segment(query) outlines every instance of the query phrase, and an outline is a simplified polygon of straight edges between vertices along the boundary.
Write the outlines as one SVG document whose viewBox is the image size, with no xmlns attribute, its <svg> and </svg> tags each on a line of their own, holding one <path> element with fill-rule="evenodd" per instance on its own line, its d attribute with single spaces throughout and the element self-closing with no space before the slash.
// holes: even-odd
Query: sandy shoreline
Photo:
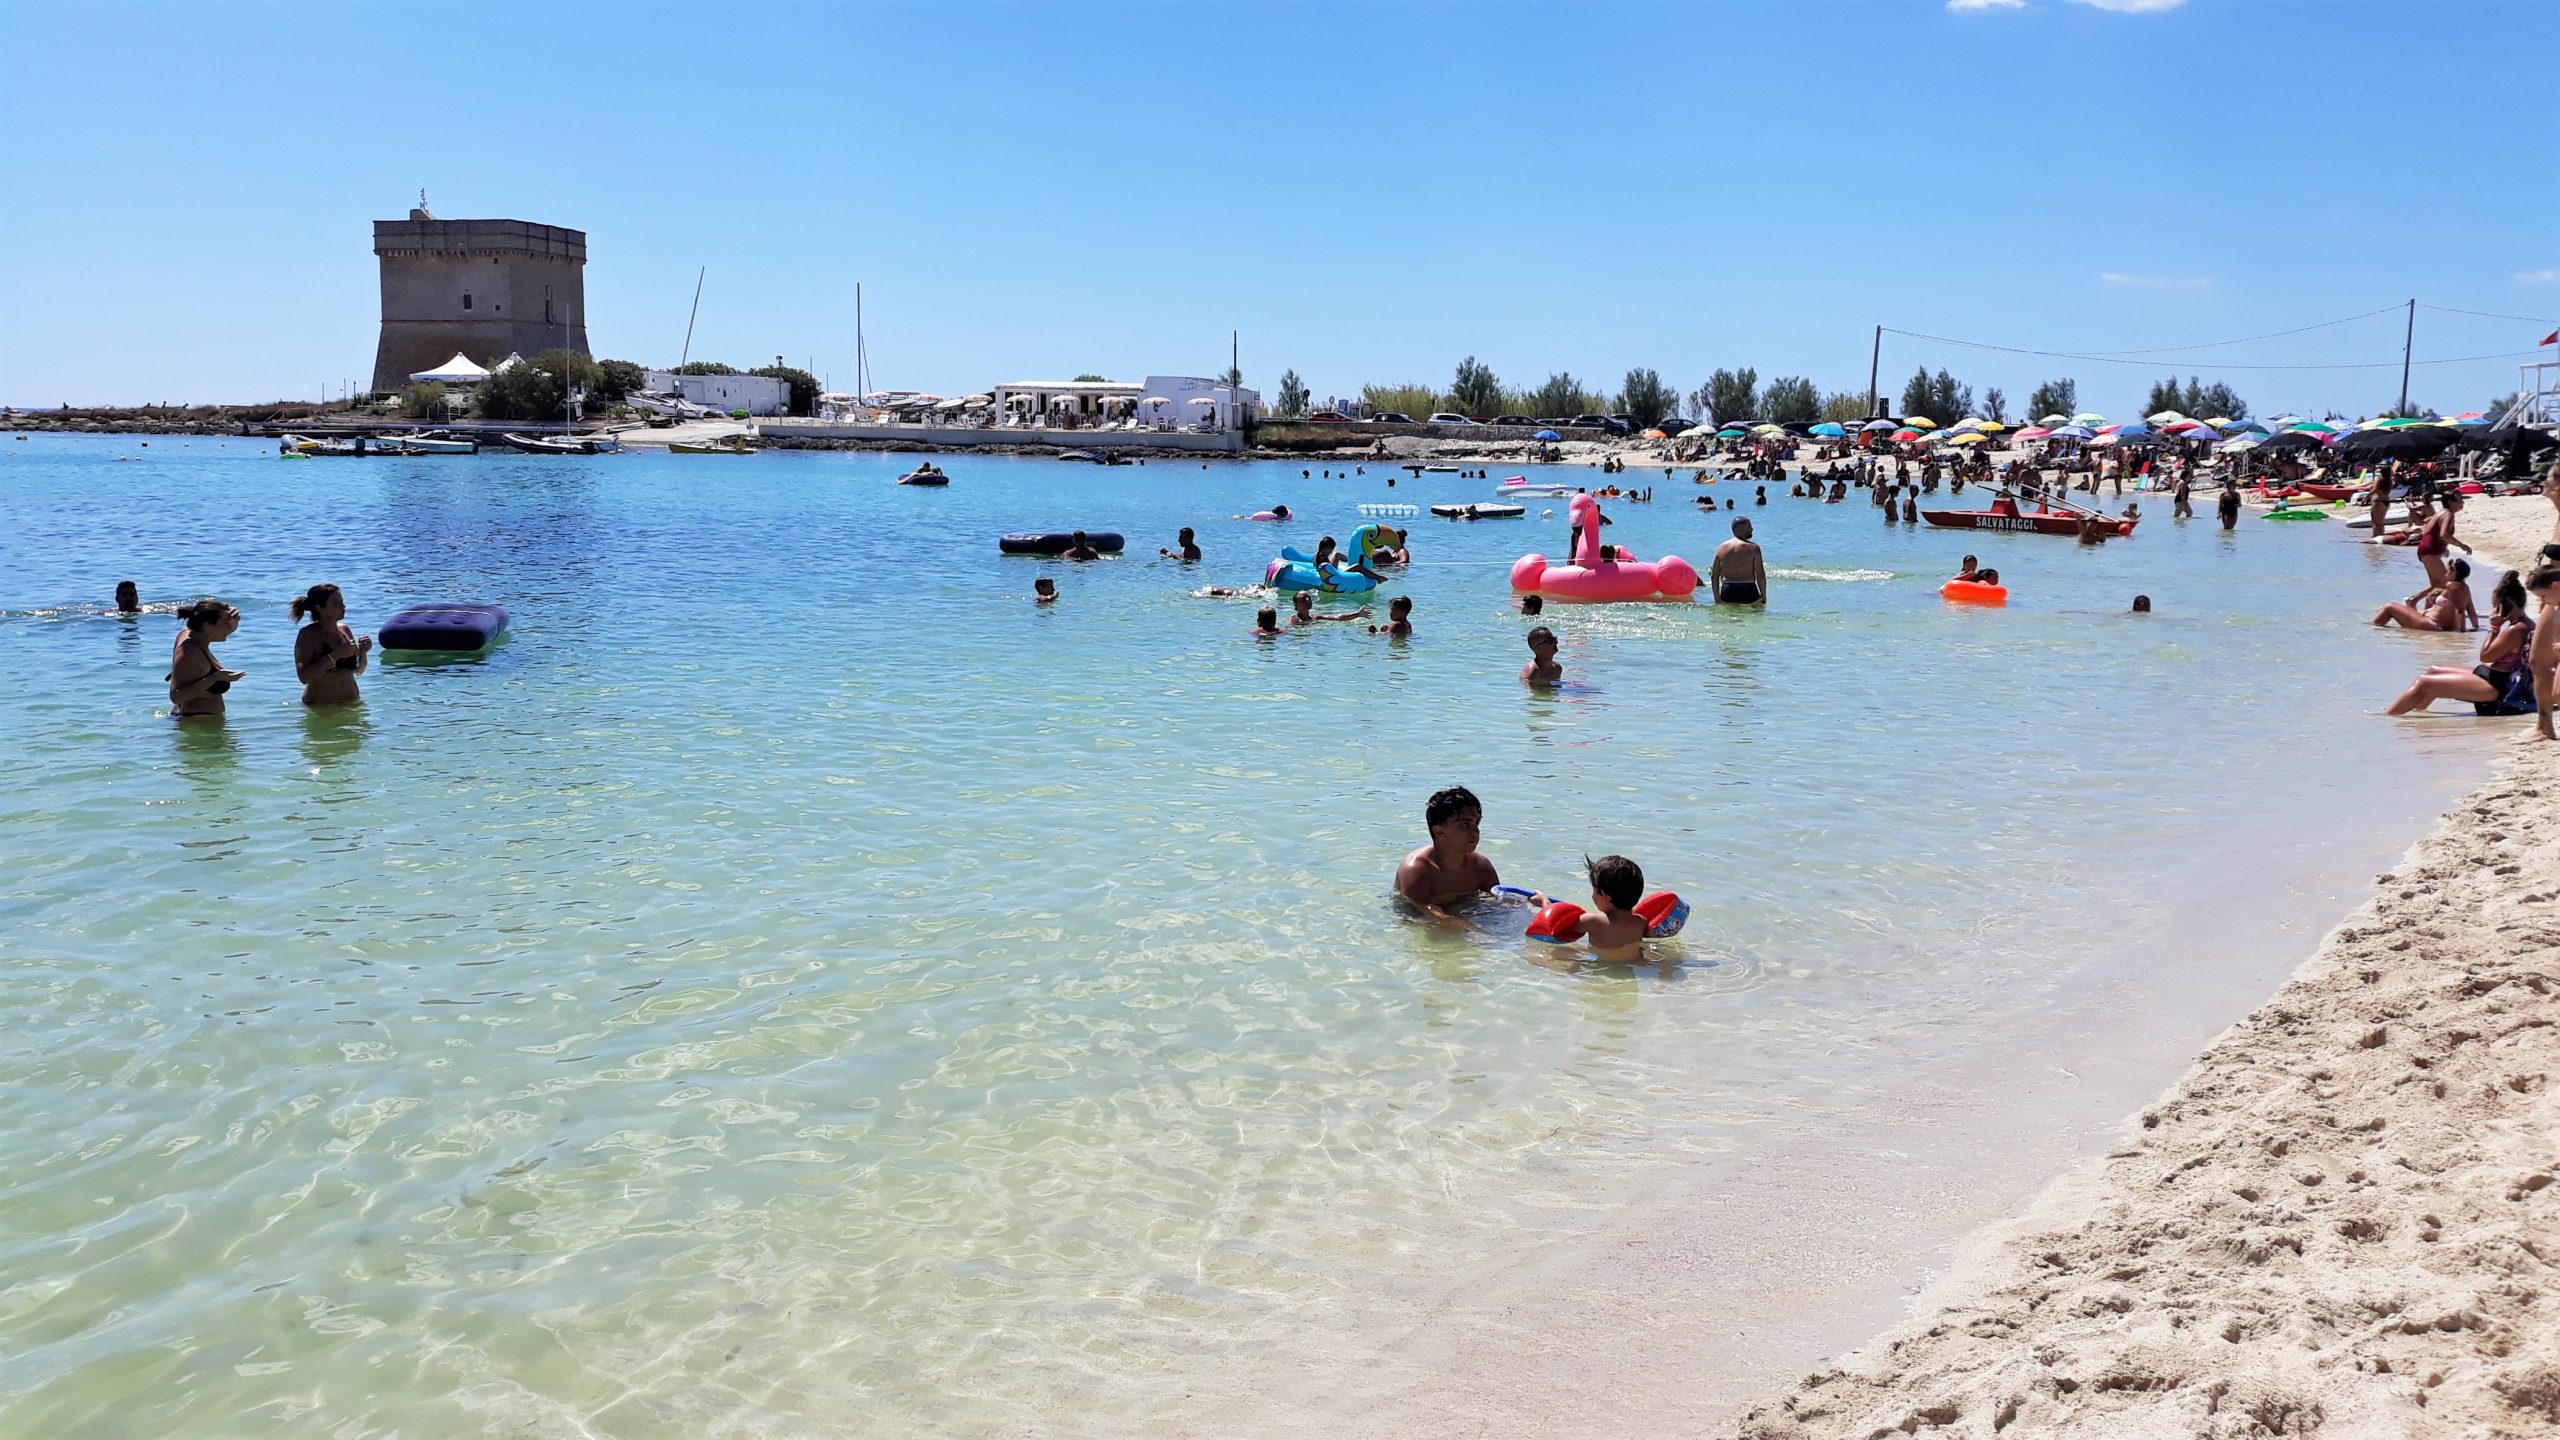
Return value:
<svg viewBox="0 0 2560 1440">
<path fill-rule="evenodd" d="M 2053 1182 L 2021 1216 L 1977 1233 L 1896 1329 L 1752 1408 L 1728 1432 L 1753 1440 L 1930 1433 L 1954 1436 L 2551 1435 L 2560 1418 L 2560 974 L 2560 746 L 2523 743 L 2526 722 L 2514 722 L 2518 741 L 2492 779 L 2453 807 L 2265 1005 L 2215 1040 L 2167 1093 L 2132 1120 L 2119 1147 Z M 2504 568 L 2527 568 L 2554 525 L 2548 502 L 2531 496 L 2467 506 L 2461 532 L 2477 548 L 2475 589 Z"/>
</svg>

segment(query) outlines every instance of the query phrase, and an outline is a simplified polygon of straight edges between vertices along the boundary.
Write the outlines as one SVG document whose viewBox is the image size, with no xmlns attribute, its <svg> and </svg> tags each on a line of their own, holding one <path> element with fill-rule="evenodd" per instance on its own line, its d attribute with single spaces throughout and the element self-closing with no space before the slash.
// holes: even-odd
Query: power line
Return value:
<svg viewBox="0 0 2560 1440">
<path fill-rule="evenodd" d="M 2403 306 L 2395 304 L 2360 314 L 2251 337 L 2189 345 L 2092 353 L 2105 356 L 2134 356 L 2160 354 L 2178 351 L 2217 348 L 2282 337 L 2330 327 L 2399 311 Z"/>
<path fill-rule="evenodd" d="M 1991 351 L 2094 363 L 2104 363 L 2154 368 L 2161 362 L 2156 360 L 2123 358 L 2127 352 L 2105 353 L 2065 352 L 1971 341 L 1883 327 L 1889 333 L 1930 342 Z M 2400 367 L 2401 361 L 2307 364 L 2256 364 L 2218 361 L 2211 367 L 2220 370 L 2287 371 L 2324 371 L 2390 369 Z M 2419 365 L 2455 364 L 2514 358 L 2529 358 L 2539 351 L 2522 351 L 2462 357 L 2455 357 L 2413 362 Z"/>
<path fill-rule="evenodd" d="M 2537 325 L 2551 323 L 2553 316 L 2532 317 L 2500 314 L 2448 307 L 2419 302 L 2421 308 L 2444 313 L 2522 322 Z"/>
</svg>

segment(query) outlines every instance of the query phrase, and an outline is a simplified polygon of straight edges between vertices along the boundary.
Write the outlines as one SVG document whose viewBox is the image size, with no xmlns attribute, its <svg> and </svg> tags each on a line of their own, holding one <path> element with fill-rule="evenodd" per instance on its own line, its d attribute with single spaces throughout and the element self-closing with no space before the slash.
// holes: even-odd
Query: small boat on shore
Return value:
<svg viewBox="0 0 2560 1440">
<path fill-rule="evenodd" d="M 753 455 L 759 452 L 741 436 L 729 439 L 701 442 L 670 442 L 667 448 L 671 453 L 698 455 Z"/>
<path fill-rule="evenodd" d="M 619 450 L 619 443 L 610 437 L 575 436 L 553 437 L 528 436 L 509 432 L 501 437 L 508 446 L 523 453 L 553 455 L 593 455 Z"/>
<path fill-rule="evenodd" d="M 360 457 L 367 453 L 360 440 L 343 440 L 323 439 L 287 434 L 280 439 L 280 453 L 288 457 L 309 458 L 332 457 Z"/>
<path fill-rule="evenodd" d="M 1981 511 L 1921 511 L 1921 518 L 1938 528 L 2023 532 L 2068 536 L 2077 536 L 2084 512 L 2073 510 L 2052 510 L 2035 513 L 2022 512 L 2014 501 L 2004 498 L 1994 501 L 1992 509 Z M 2136 522 L 2088 511 L 2116 536 L 2129 537 L 2134 533 Z"/>
</svg>

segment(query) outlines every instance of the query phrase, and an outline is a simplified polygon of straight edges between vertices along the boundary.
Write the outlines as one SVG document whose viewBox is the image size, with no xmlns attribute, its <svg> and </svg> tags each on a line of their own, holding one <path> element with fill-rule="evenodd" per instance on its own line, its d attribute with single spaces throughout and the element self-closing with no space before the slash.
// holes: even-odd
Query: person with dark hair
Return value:
<svg viewBox="0 0 2560 1440">
<path fill-rule="evenodd" d="M 1284 633 L 1280 627 L 1276 607 L 1264 606 L 1257 611 L 1256 627 L 1253 633 L 1258 638 L 1270 638 Z"/>
<path fill-rule="evenodd" d="M 1957 581 L 1973 581 L 1978 579 L 1979 566 L 1977 556 L 1967 553 L 1963 558 L 1959 573 L 1952 578 Z"/>
<path fill-rule="evenodd" d="M 1649 923 L 1632 909 L 1642 897 L 1644 882 L 1642 871 L 1635 861 L 1619 855 L 1606 855 L 1595 862 L 1585 855 L 1586 873 L 1591 890 L 1592 908 L 1582 919 L 1582 940 L 1591 947 L 1595 959 L 1608 963 L 1631 963 L 1641 958 L 1641 946 Z"/>
<path fill-rule="evenodd" d="M 308 706 L 346 704 L 361 699 L 355 677 L 366 669 L 374 642 L 370 635 L 358 636 L 345 625 L 345 601 L 338 585 L 323 583 L 312 586 L 306 594 L 293 600 L 290 609 L 294 620 L 311 619 L 296 637 L 294 652 L 296 675 L 304 685 L 303 702 Z"/>
<path fill-rule="evenodd" d="M 1086 532 L 1080 529 L 1073 532 L 1071 545 L 1061 553 L 1061 558 L 1073 561 L 1089 561 L 1101 558 L 1098 550 L 1089 543 Z"/>
<path fill-rule="evenodd" d="M 1399 595 L 1390 600 L 1389 613 L 1389 622 L 1383 626 L 1373 625 L 1369 627 L 1371 634 L 1383 633 L 1393 638 L 1410 638 L 1412 631 L 1410 618 L 1413 602 L 1409 596 Z"/>
<path fill-rule="evenodd" d="M 2132 600 L 2131 613 L 2139 615 L 2147 615 L 2152 613 L 2152 603 L 2150 597 L 2146 594 L 2139 594 Z"/>
<path fill-rule="evenodd" d="M 2479 663 L 2468 669 L 2446 666 L 2429 666 L 2385 711 L 2392 716 L 2425 711 L 2438 699 L 2473 703 L 2476 715 L 2507 716 L 2536 713 L 2538 685 L 2530 662 L 2539 626 L 2527 613 L 2527 587 L 2518 572 L 2508 571 L 2493 592 L 2493 611 L 2479 654 Z M 2547 567 L 2535 576 L 2560 586 L 2560 567 Z"/>
<path fill-rule="evenodd" d="M 237 609 L 222 601 L 209 598 L 179 607 L 176 613 L 184 626 L 173 642 L 171 669 L 166 676 L 173 718 L 222 717 L 225 713 L 224 693 L 246 673 L 222 667 L 209 647 L 235 634 L 242 617 Z"/>
<path fill-rule="evenodd" d="M 1445 906 L 1487 892 L 1500 882 L 1495 866 L 1476 850 L 1481 840 L 1482 805 L 1469 789 L 1459 785 L 1435 792 L 1426 801 L 1425 818 L 1430 842 L 1407 855 L 1395 875 L 1395 891 L 1404 901 L 1436 920 L 1457 921 Z"/>
<path fill-rule="evenodd" d="M 1054 579 L 1046 575 L 1035 578 L 1034 587 L 1035 603 L 1039 605 L 1047 605 L 1055 603 L 1058 598 L 1058 593 Z"/>
<path fill-rule="evenodd" d="M 136 583 L 130 579 L 119 581 L 115 588 L 115 605 L 119 614 L 128 616 L 140 614 L 141 606 Z"/>
<path fill-rule="evenodd" d="M 2379 609 L 2372 622 L 2377 628 L 2396 623 L 2405 629 L 2429 631 L 2466 631 L 2477 628 L 2479 617 L 2467 583 L 2471 568 L 2467 560 L 2455 558 L 2447 574 L 2428 588 L 2403 602 L 2394 602 Z"/>
<path fill-rule="evenodd" d="M 1313 591 L 1299 590 L 1291 594 L 1292 624 L 1302 626 L 1321 621 L 1348 621 L 1364 619 L 1373 612 L 1365 606 L 1355 611 L 1322 613 L 1313 610 Z"/>
<path fill-rule="evenodd" d="M 1179 550 L 1160 548 L 1160 555 L 1187 563 L 1197 562 L 1202 559 L 1202 552 L 1196 541 L 1194 528 L 1185 526 L 1181 528 L 1178 535 Z"/>
<path fill-rule="evenodd" d="M 1535 592 L 1522 596 L 1519 605 L 1520 613 L 1532 616 L 1541 614 L 1543 609 L 1543 597 Z"/>
<path fill-rule="evenodd" d="M 1548 627 L 1541 625 L 1532 629 L 1525 638 L 1534 659 L 1519 672 L 1522 682 L 1534 689 L 1551 688 L 1562 682 L 1563 672 L 1560 663 L 1556 660 L 1557 638 Z"/>
<path fill-rule="evenodd" d="M 1707 581 L 1715 604 L 1758 604 L 1766 602 L 1768 591 L 1763 553 L 1753 538 L 1753 522 L 1745 516 L 1731 521 L 1732 538 L 1720 544 L 1712 558 Z"/>
<path fill-rule="evenodd" d="M 2226 531 L 2235 531 L 2241 511 L 2241 501 L 2234 479 L 2226 477 L 2217 501 L 2218 515 L 2222 528 Z"/>
<path fill-rule="evenodd" d="M 2442 587 L 2447 584 L 2446 557 L 2448 548 L 2460 548 L 2467 556 L 2473 547 L 2456 537 L 2455 529 L 2464 498 L 2457 492 L 2443 497 L 2440 509 L 2423 520 L 2416 532 L 2415 545 L 2417 555 L 2432 585 Z"/>
<path fill-rule="evenodd" d="M 2560 562 L 2542 563 L 2522 584 L 2539 606 L 2526 663 L 2536 703 L 2536 736 L 2545 742 L 2555 740 L 2554 719 L 2555 702 L 2560 702 Z"/>
</svg>

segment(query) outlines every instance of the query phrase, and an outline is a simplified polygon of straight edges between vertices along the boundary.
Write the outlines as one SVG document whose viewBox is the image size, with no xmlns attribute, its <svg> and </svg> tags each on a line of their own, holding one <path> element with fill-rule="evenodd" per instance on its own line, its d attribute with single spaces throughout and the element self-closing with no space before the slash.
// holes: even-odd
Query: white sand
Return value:
<svg viewBox="0 0 2560 1440">
<path fill-rule="evenodd" d="M 2119 1149 L 2050 1186 L 2025 1216 L 1977 1235 L 1951 1273 L 1916 1302 L 1913 1321 L 1744 1415 L 1735 1432 L 1749 1440 L 1888 1435 L 2482 1437 L 2560 1435 L 2560 1042 L 2560 745 L 2529 742 L 2524 721 L 2498 776 L 2459 804 L 2266 1005 L 2216 1041 L 2167 1095 L 2139 1115 Z M 2533 496 L 2467 505 L 2460 528 L 2482 570 L 2525 567 L 2556 524 L 2550 502 Z"/>
</svg>

